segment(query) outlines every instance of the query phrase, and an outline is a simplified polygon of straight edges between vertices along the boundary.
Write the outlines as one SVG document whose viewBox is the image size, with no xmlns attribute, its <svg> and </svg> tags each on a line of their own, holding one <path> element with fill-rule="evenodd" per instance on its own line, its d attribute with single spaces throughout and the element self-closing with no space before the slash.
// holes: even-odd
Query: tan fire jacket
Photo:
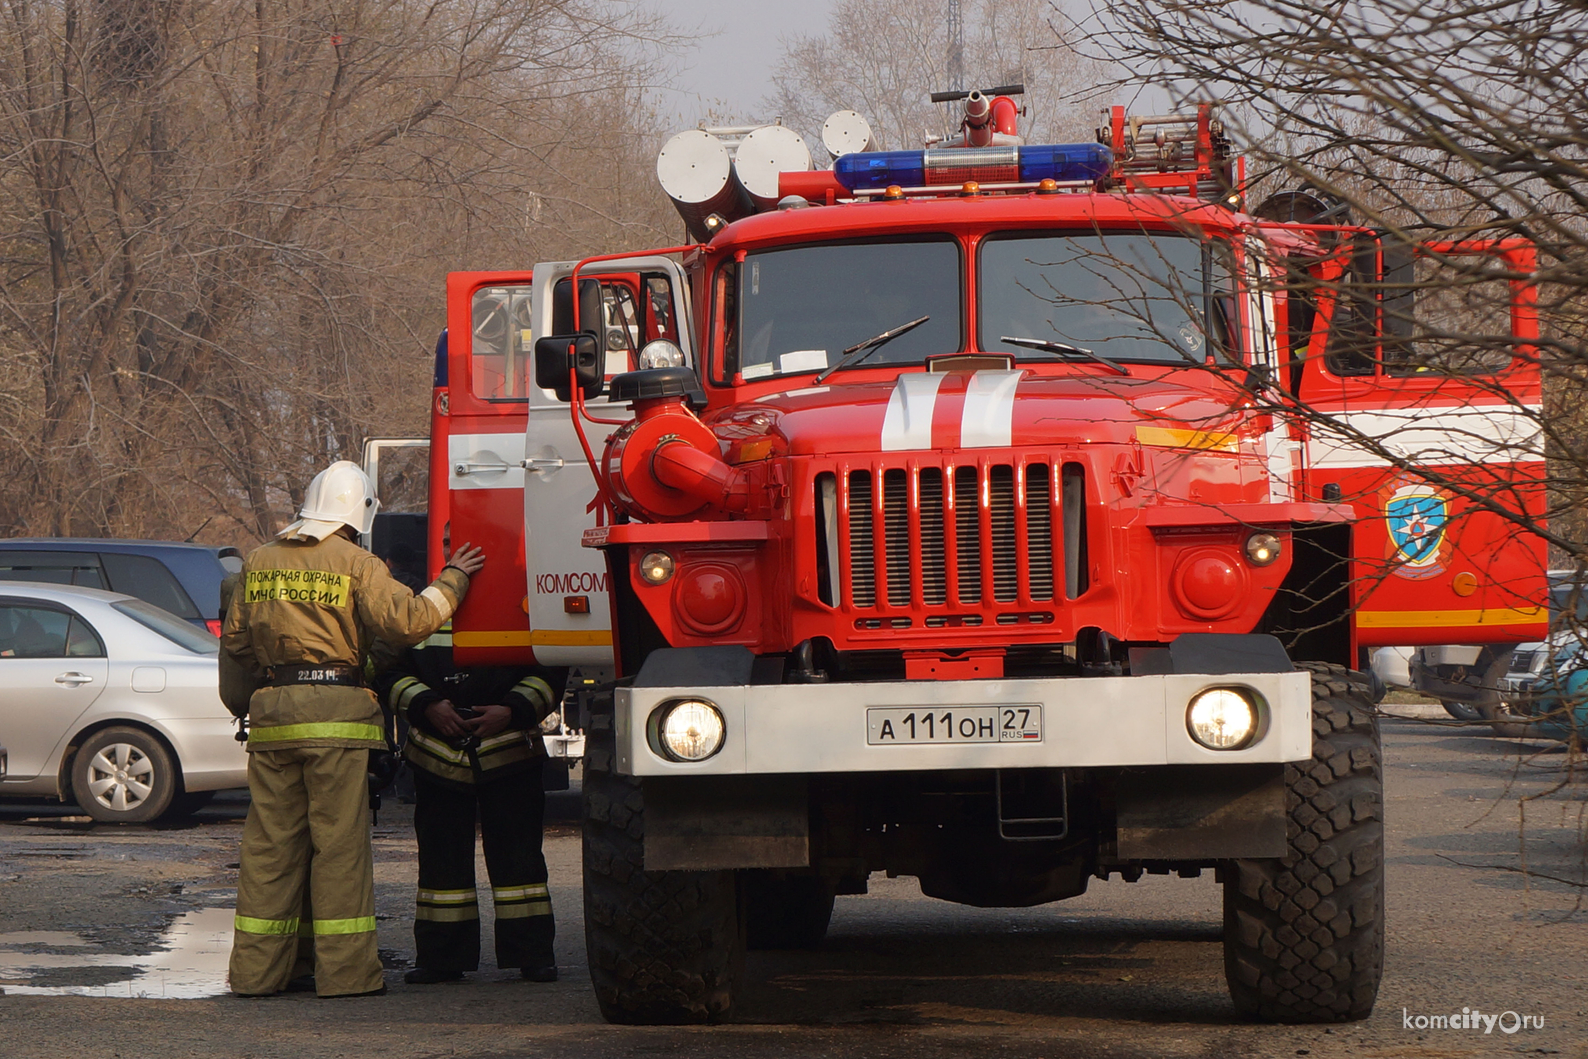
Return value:
<svg viewBox="0 0 1588 1059">
<path fill-rule="evenodd" d="M 276 540 L 259 547 L 246 558 L 240 584 L 227 611 L 222 634 L 222 651 L 236 667 L 261 684 L 267 684 L 271 667 L 311 665 L 344 666 L 362 670 L 376 638 L 404 648 L 426 638 L 450 618 L 469 587 L 467 575 L 452 567 L 417 595 L 395 580 L 381 560 L 336 533 L 320 541 Z M 248 698 L 249 750 L 320 746 L 379 748 L 385 745 L 381 710 L 374 692 L 364 687 L 323 684 L 293 684 L 285 686 L 261 686 Z M 223 693 L 238 695 L 246 680 L 222 680 Z"/>
</svg>

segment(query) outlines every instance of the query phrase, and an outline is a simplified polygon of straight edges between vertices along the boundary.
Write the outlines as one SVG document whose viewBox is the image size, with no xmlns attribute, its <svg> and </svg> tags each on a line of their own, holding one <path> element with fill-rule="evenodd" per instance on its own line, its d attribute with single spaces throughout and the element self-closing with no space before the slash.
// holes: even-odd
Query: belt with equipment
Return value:
<svg viewBox="0 0 1588 1059">
<path fill-rule="evenodd" d="M 266 672 L 266 686 L 275 687 L 298 685 L 327 685 L 357 687 L 365 686 L 362 668 L 348 665 L 323 665 L 292 665 L 271 667 Z"/>
</svg>

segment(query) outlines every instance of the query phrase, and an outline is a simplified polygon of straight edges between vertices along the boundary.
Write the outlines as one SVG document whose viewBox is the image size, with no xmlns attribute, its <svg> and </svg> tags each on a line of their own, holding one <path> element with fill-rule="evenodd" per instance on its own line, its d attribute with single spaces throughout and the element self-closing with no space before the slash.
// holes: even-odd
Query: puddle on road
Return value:
<svg viewBox="0 0 1588 1059">
<path fill-rule="evenodd" d="M 0 991 L 7 995 L 75 996 L 189 999 L 217 996 L 227 992 L 226 974 L 232 938 L 233 909 L 209 908 L 181 914 L 161 935 L 159 950 L 145 955 L 45 952 L 39 949 L 83 949 L 95 945 L 80 935 L 56 931 L 25 931 L 0 935 Z"/>
</svg>

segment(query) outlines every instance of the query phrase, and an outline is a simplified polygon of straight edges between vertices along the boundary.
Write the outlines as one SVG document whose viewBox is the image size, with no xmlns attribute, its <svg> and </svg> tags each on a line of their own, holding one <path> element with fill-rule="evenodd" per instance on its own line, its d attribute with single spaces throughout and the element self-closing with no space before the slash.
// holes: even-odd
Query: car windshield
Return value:
<svg viewBox="0 0 1588 1059">
<path fill-rule="evenodd" d="M 1556 652 L 1555 657 L 1557 661 L 1566 661 L 1582 653 L 1583 645 L 1580 640 L 1573 638 L 1560 646 Z"/>
<path fill-rule="evenodd" d="M 168 612 L 141 600 L 119 600 L 112 603 L 113 608 L 176 644 L 194 653 L 210 655 L 219 655 L 219 639 L 210 633 L 176 617 Z"/>
<path fill-rule="evenodd" d="M 1045 340 L 1084 348 L 1117 360 L 1202 364 L 1210 353 L 1223 354 L 1230 348 L 1236 317 L 1230 256 L 1227 247 L 1169 233 L 1020 234 L 989 237 L 980 245 L 978 285 L 978 343 L 982 350 L 1011 353 L 1025 360 L 1043 355 L 1000 340 L 1006 336 Z"/>
<path fill-rule="evenodd" d="M 1569 616 L 1574 614 L 1577 622 L 1588 620 L 1588 587 L 1572 582 L 1561 582 L 1550 586 L 1550 607 L 1553 619 L 1558 622 L 1571 620 Z"/>
<path fill-rule="evenodd" d="M 946 236 L 932 239 L 791 247 L 751 253 L 731 270 L 721 294 L 727 328 L 724 345 L 727 378 L 739 373 L 744 380 L 822 370 L 837 363 L 845 349 L 925 316 L 927 322 L 872 350 L 858 365 L 921 363 L 927 355 L 960 351 L 962 344 L 960 258 L 958 243 Z"/>
</svg>

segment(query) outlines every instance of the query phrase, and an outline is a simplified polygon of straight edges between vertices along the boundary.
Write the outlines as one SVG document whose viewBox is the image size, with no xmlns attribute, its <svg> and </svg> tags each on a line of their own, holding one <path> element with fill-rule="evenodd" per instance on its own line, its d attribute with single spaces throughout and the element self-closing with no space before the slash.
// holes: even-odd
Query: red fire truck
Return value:
<svg viewBox="0 0 1588 1059">
<path fill-rule="evenodd" d="M 1242 171 L 1210 106 L 1185 117 L 1137 118 L 1112 110 L 1095 144 L 1025 145 L 1011 92 L 970 93 L 956 137 L 922 151 L 879 151 L 856 114 L 833 116 L 832 169 L 814 171 L 802 140 L 784 128 L 689 131 L 669 142 L 657 170 L 692 235 L 689 246 L 449 279 L 446 370 L 435 400 L 431 532 L 484 543 L 494 564 L 455 618 L 459 658 L 569 666 L 593 689 L 573 723 L 586 732 L 584 874 L 588 959 L 601 1010 L 612 1022 L 673 1023 L 730 1018 L 745 946 L 816 946 L 838 895 L 864 893 L 871 872 L 917 876 L 926 895 L 979 906 L 1030 906 L 1081 894 L 1092 879 L 1214 870 L 1224 887 L 1227 986 L 1242 1015 L 1285 1022 L 1361 1019 L 1373 1008 L 1384 954 L 1382 783 L 1377 721 L 1359 660 L 1376 644 L 1511 643 L 1543 637 L 1544 551 L 1518 525 L 1543 514 L 1530 249 L 1523 244 L 1409 240 L 1341 222 L 1324 194 L 1299 190 L 1246 211 Z M 1419 307 L 1468 282 L 1500 298 L 1489 354 L 1455 366 Z M 1459 284 L 1426 280 L 1454 267 Z"/>
</svg>

